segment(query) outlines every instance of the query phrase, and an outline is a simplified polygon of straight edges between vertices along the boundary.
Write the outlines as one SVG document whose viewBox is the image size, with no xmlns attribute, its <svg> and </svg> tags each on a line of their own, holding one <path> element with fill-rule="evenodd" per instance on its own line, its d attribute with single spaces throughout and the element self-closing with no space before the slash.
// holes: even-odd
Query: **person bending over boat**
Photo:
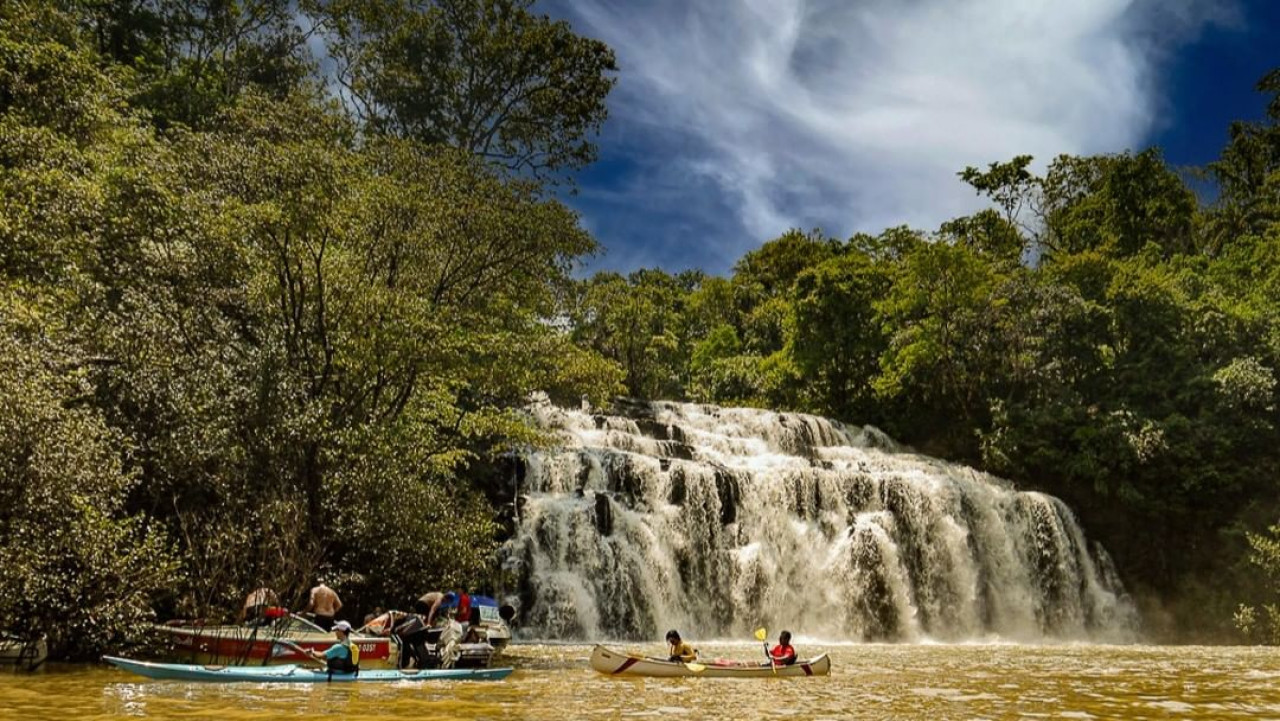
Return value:
<svg viewBox="0 0 1280 721">
<path fill-rule="evenodd" d="M 771 649 L 769 653 L 772 665 L 781 666 L 791 665 L 795 663 L 797 659 L 797 653 L 791 645 L 791 632 L 783 630 L 780 634 L 777 645 Z"/>
<path fill-rule="evenodd" d="M 325 661 L 327 669 L 330 673 L 358 673 L 359 667 L 359 649 L 357 644 L 351 642 L 350 637 L 352 626 L 346 621 L 338 621 L 332 625 L 337 641 L 323 653 L 311 649 L 307 650 L 308 654 L 317 660 Z"/>
<path fill-rule="evenodd" d="M 434 626 L 436 620 L 442 605 L 445 605 L 447 594 L 437 591 L 433 591 L 422 595 L 414 604 L 415 611 L 419 614 L 424 617 L 425 621 L 428 626 Z"/>
<path fill-rule="evenodd" d="M 673 629 L 668 631 L 665 638 L 669 646 L 669 656 L 667 660 L 670 662 L 679 662 L 688 663 L 696 661 L 698 656 L 697 650 L 688 643 L 682 640 L 679 633 Z"/>
<path fill-rule="evenodd" d="M 309 601 L 304 611 L 313 613 L 315 623 L 326 631 L 334 628 L 334 618 L 341 609 L 343 605 L 337 593 L 322 580 L 310 591 Z"/>
<path fill-rule="evenodd" d="M 461 624 L 467 624 L 470 617 L 471 603 L 469 595 L 463 592 L 443 592 L 434 591 L 425 594 L 419 598 L 415 604 L 415 611 L 424 616 L 427 624 L 434 627 L 440 621 L 450 615 Z"/>
<path fill-rule="evenodd" d="M 417 613 L 413 613 L 391 610 L 380 614 L 367 620 L 362 632 L 370 635 L 381 636 L 395 636 L 399 639 L 398 644 L 399 649 L 398 668 L 404 669 L 412 667 L 423 669 L 428 667 L 430 656 L 426 647 L 429 630 L 422 616 Z"/>
<path fill-rule="evenodd" d="M 426 646 L 429 633 L 429 628 L 421 616 L 414 613 L 405 613 L 397 620 L 391 631 L 400 639 L 400 645 L 399 668 L 407 668 L 412 666 L 420 670 L 428 668 L 431 662 L 431 658 Z"/>
</svg>

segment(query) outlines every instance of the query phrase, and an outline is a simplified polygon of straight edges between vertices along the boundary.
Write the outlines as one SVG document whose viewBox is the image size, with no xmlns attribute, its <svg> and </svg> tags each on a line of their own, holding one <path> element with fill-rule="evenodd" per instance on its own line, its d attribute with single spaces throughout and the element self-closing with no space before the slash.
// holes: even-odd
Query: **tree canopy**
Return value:
<svg viewBox="0 0 1280 721">
<path fill-rule="evenodd" d="M 327 31 L 345 97 L 371 130 L 460 148 L 493 161 L 515 172 L 542 178 L 565 178 L 565 172 L 582 168 L 595 159 L 596 149 L 590 138 L 607 118 L 606 98 L 615 81 L 611 73 L 617 70 L 612 50 L 602 42 L 576 35 L 567 23 L 534 13 L 532 0 L 316 0 L 314 17 Z"/>
<path fill-rule="evenodd" d="M 49 634 L 60 654 L 88 655 L 133 636 L 152 613 L 216 616 L 260 584 L 275 586 L 292 602 L 323 572 L 354 605 L 407 601 L 433 586 L 492 584 L 499 522 L 492 505 L 503 479 L 469 474 L 473 463 L 538 438 L 516 411 L 534 391 L 603 401 L 618 391 L 621 370 L 599 355 L 579 348 L 554 320 L 564 314 L 573 262 L 596 248 L 572 211 L 548 197 L 535 180 L 511 176 L 471 148 L 368 132 L 348 112 L 304 86 L 259 83 L 261 66 L 224 85 L 225 62 L 268 63 L 229 50 L 205 53 L 192 39 L 179 40 L 182 61 L 153 67 L 132 50 L 194 21 L 200 32 L 234 32 L 212 16 L 276 18 L 268 6 L 214 4 L 202 10 L 163 3 L 131 4 L 119 15 L 96 3 L 60 10 L 41 3 L 6 4 L 0 16 L 0 388 L 7 402 L 0 451 L 9 503 L 0 515 L 0 628 Z M 172 89 L 190 72 L 213 94 L 202 100 Z"/>
</svg>

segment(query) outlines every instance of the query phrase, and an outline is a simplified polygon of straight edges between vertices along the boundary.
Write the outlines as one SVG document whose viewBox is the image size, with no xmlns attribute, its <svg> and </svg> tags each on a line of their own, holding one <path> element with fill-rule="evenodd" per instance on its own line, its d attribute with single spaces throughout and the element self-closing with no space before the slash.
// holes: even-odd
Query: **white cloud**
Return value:
<svg viewBox="0 0 1280 721">
<path fill-rule="evenodd" d="M 1230 22 L 1230 4 L 1213 0 L 659 0 L 649 1 L 571 0 L 562 8 L 581 33 L 602 39 L 616 50 L 622 72 L 612 105 L 610 139 L 625 138 L 642 169 L 626 193 L 634 203 L 695 202 L 711 187 L 736 217 L 727 220 L 742 230 L 722 250 L 737 255 L 791 227 L 822 227 L 835 235 L 905 223 L 928 228 L 980 204 L 954 174 L 960 169 L 1029 152 L 1043 163 L 1060 153 L 1089 154 L 1137 148 L 1152 130 L 1160 100 L 1155 70 L 1162 55 L 1212 22 Z"/>
</svg>

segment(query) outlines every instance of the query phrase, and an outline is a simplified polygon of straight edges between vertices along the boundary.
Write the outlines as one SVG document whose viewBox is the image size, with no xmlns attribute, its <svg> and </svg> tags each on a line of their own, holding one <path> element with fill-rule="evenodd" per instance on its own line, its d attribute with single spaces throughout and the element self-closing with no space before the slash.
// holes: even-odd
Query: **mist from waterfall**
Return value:
<svg viewBox="0 0 1280 721">
<path fill-rule="evenodd" d="M 1015 490 L 1009 483 L 969 468 L 902 451 L 881 432 L 807 415 L 678 403 L 627 403 L 616 416 L 564 409 L 543 402 L 529 409 L 538 423 L 561 438 L 558 447 L 525 455 L 513 480 L 518 495 L 517 532 L 504 548 L 505 564 L 521 578 L 521 628 L 526 637 L 593 640 L 659 638 L 666 628 L 679 628 L 692 638 L 749 638 L 754 627 L 787 628 L 805 636 L 835 640 L 952 641 L 998 639 L 1016 641 L 1074 640 L 1131 641 L 1137 616 L 1102 546 L 1088 543 L 1069 508 L 1053 496 Z"/>
</svg>

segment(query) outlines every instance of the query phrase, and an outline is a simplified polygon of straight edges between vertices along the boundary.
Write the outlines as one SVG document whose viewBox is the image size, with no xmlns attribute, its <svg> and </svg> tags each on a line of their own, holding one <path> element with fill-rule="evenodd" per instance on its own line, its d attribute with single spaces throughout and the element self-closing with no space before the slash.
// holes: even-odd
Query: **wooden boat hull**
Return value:
<svg viewBox="0 0 1280 721">
<path fill-rule="evenodd" d="M 24 670 L 34 670 L 44 663 L 48 656 L 47 641 L 42 637 L 32 640 L 24 640 L 12 637 L 4 636 L 0 638 L 0 667 L 12 666 Z"/>
<path fill-rule="evenodd" d="M 303 667 L 295 665 L 263 666 L 207 666 L 188 664 L 156 663 L 106 656 L 103 660 L 121 669 L 150 679 L 221 683 L 242 682 L 267 683 L 357 683 L 446 681 L 501 680 L 512 673 L 512 668 L 487 669 L 462 669 L 403 671 L 384 669 L 361 670 L 358 674 L 330 674 L 316 667 Z"/>
<path fill-rule="evenodd" d="M 791 678 L 829 675 L 830 669 L 830 660 L 826 653 L 808 660 L 801 660 L 792 665 L 773 668 L 752 662 L 700 662 L 691 669 L 689 664 L 669 662 L 634 656 L 611 650 L 598 644 L 594 649 L 590 661 L 592 668 L 601 673 L 614 676 L 671 678 L 679 677 L 748 678 Z"/>
</svg>

